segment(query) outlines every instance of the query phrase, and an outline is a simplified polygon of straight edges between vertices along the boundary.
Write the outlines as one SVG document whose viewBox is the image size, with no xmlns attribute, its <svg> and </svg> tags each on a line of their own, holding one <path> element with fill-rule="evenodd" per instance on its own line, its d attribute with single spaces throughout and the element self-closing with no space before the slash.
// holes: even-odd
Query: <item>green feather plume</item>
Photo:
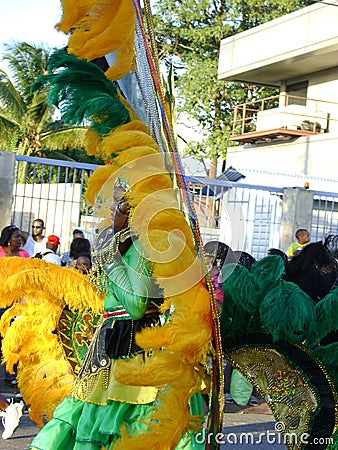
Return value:
<svg viewBox="0 0 338 450">
<path fill-rule="evenodd" d="M 282 339 L 301 344 L 307 338 L 314 325 L 314 302 L 306 293 L 295 284 L 281 280 L 278 284 L 267 293 L 260 306 L 260 317 L 263 325 L 272 336 L 274 341 Z"/>
<path fill-rule="evenodd" d="M 332 291 L 332 292 L 328 294 L 316 304 L 315 309 L 315 326 L 314 330 L 318 341 L 324 338 L 328 333 L 338 330 L 338 287 Z"/>
<path fill-rule="evenodd" d="M 81 124 L 86 121 L 90 121 L 90 125 L 95 132 L 103 136 L 108 134 L 114 128 L 130 121 L 130 116 L 128 111 L 119 99 L 116 87 L 111 81 L 107 79 L 102 70 L 95 64 L 79 58 L 73 55 L 69 54 L 64 50 L 58 50 L 52 54 L 48 63 L 48 74 L 39 76 L 31 90 L 37 90 L 47 84 L 51 87 L 48 96 L 48 102 L 59 108 L 61 112 L 63 121 L 72 125 Z"/>
<path fill-rule="evenodd" d="M 220 318 L 220 327 L 222 336 L 229 336 L 235 339 L 247 333 L 249 325 L 252 320 L 253 315 L 251 314 L 241 306 L 236 303 L 236 299 L 234 295 L 234 291 L 231 286 L 228 290 L 227 282 L 223 286 L 223 295 L 222 310 Z"/>
<path fill-rule="evenodd" d="M 228 264 L 223 266 L 221 273 L 220 280 L 221 280 L 223 289 L 226 289 L 225 295 L 230 299 L 229 301 L 238 307 L 250 313 L 254 313 L 257 309 L 257 304 L 259 301 L 259 297 L 255 280 L 251 275 L 247 268 L 243 266 L 234 264 Z"/>
<path fill-rule="evenodd" d="M 261 295 L 265 295 L 266 292 L 273 287 L 275 283 L 279 282 L 285 272 L 285 268 L 284 263 L 281 257 L 277 255 L 270 255 L 256 262 L 252 265 L 251 272 L 253 278 L 254 278 Z"/>
<path fill-rule="evenodd" d="M 223 289 L 226 289 L 227 295 L 231 297 L 232 301 L 237 307 L 241 308 L 251 314 L 255 314 L 259 310 L 259 306 L 267 291 L 273 287 L 281 278 L 284 272 L 284 264 L 281 258 L 276 255 L 272 255 L 254 263 L 252 267 L 251 272 L 244 266 L 233 264 L 224 265 L 222 269 L 220 279 L 223 285 Z"/>
<path fill-rule="evenodd" d="M 338 289 L 333 291 L 316 304 L 299 286 L 283 279 L 284 270 L 284 261 L 277 255 L 271 255 L 254 263 L 250 273 L 245 267 L 233 265 L 225 265 L 222 270 L 221 277 L 223 292 L 222 312 L 220 318 L 220 325 L 224 354 L 240 346 L 243 348 L 243 342 L 255 342 L 256 338 L 268 333 L 274 341 L 285 341 L 297 345 L 319 361 L 330 376 L 334 384 L 338 387 L 338 341 L 327 345 L 317 345 L 330 332 L 337 330 L 338 320 Z M 338 431 L 333 434 L 333 442 L 329 449 L 338 450 Z"/>
</svg>

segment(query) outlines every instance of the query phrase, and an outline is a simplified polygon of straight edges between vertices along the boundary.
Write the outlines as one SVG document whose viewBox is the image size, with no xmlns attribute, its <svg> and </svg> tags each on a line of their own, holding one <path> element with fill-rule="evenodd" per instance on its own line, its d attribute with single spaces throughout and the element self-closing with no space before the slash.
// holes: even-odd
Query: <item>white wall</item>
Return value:
<svg viewBox="0 0 338 450">
<path fill-rule="evenodd" d="M 329 123 L 329 132 L 338 132 L 338 67 L 326 71 L 313 74 L 309 77 L 309 81 L 307 97 L 310 99 L 314 99 L 329 102 L 324 104 L 320 104 L 319 109 L 323 109 L 330 114 L 331 119 Z M 307 105 L 311 106 L 311 101 L 307 101 Z"/>
<path fill-rule="evenodd" d="M 315 177 L 310 182 L 310 189 L 317 190 L 337 191 L 338 183 L 338 149 L 337 145 L 338 141 L 338 132 L 304 137 L 300 137 L 287 143 L 280 141 L 274 144 L 260 144 L 255 146 L 249 145 L 228 148 L 227 159 L 227 167 L 232 166 L 241 171 L 246 168 L 262 171 L 266 171 L 291 175 L 298 174 L 303 176 L 304 181 L 309 177 Z M 273 185 L 277 187 L 284 187 L 289 184 L 285 177 L 277 177 L 267 180 L 263 173 L 260 178 L 256 173 L 251 179 L 246 172 L 243 173 L 248 177 L 242 181 L 245 183 L 251 183 L 259 185 Z M 337 181 L 325 181 L 324 178 Z"/>
</svg>

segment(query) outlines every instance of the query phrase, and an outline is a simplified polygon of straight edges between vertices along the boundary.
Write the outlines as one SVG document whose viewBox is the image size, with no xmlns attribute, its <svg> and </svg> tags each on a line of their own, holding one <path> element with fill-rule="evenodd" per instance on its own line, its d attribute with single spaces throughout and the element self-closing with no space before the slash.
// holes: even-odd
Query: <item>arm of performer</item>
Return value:
<svg viewBox="0 0 338 450">
<path fill-rule="evenodd" d="M 148 294 L 151 286 L 150 267 L 149 263 L 142 254 L 142 249 L 138 240 L 135 240 L 123 257 L 116 256 L 116 259 L 106 267 L 106 271 L 110 280 L 109 287 L 107 294 L 113 294 L 115 298 L 119 301 L 130 315 L 132 319 L 138 319 L 144 316 L 147 309 L 149 301 Z"/>
</svg>

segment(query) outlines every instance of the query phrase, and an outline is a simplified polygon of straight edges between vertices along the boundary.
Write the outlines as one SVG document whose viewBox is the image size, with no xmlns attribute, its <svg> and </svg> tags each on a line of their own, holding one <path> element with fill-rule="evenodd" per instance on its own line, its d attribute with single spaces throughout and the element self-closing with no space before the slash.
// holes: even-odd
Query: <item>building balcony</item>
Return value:
<svg viewBox="0 0 338 450">
<path fill-rule="evenodd" d="M 232 126 L 232 134 L 229 139 L 240 144 L 287 140 L 294 139 L 301 136 L 308 136 L 323 133 L 329 133 L 334 131 L 338 131 L 338 103 L 317 100 L 285 94 L 279 95 L 236 106 Z"/>
</svg>

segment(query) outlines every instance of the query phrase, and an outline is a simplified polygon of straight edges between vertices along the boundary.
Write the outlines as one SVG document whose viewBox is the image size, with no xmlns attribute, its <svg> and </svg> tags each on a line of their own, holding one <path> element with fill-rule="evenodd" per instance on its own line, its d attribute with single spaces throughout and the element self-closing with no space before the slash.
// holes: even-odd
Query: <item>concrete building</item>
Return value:
<svg viewBox="0 0 338 450">
<path fill-rule="evenodd" d="M 279 95 L 267 100 L 240 105 L 236 108 L 231 139 L 239 145 L 228 148 L 227 167 L 233 166 L 246 176 L 245 182 L 255 184 L 283 187 L 292 187 L 296 185 L 302 187 L 308 181 L 310 189 L 335 192 L 337 188 L 338 156 L 338 0 L 330 0 L 324 3 L 317 3 L 223 40 L 221 46 L 218 75 L 221 80 L 246 82 L 256 85 L 272 86 L 279 89 Z"/>
</svg>

